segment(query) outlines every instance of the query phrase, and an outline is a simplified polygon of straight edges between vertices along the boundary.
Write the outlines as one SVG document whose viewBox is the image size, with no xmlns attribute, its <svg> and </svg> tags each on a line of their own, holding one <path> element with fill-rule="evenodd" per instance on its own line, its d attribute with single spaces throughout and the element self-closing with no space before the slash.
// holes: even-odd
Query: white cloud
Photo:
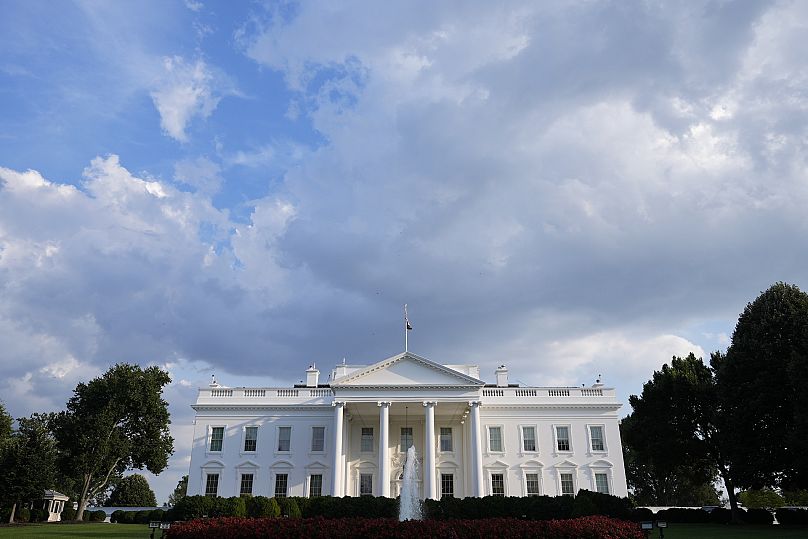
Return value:
<svg viewBox="0 0 808 539">
<path fill-rule="evenodd" d="M 163 62 L 164 71 L 151 96 L 155 106 L 160 114 L 162 127 L 166 134 L 181 142 L 186 142 L 188 138 L 186 130 L 194 118 L 206 119 L 213 113 L 223 95 L 232 92 L 227 82 L 201 59 L 189 63 L 182 56 L 164 57 Z"/>
<path fill-rule="evenodd" d="M 174 170 L 174 179 L 179 182 L 190 186 L 206 194 L 212 195 L 218 192 L 222 183 L 221 170 L 220 166 L 209 159 L 205 157 L 198 157 L 195 159 L 186 159 L 175 163 Z"/>
</svg>

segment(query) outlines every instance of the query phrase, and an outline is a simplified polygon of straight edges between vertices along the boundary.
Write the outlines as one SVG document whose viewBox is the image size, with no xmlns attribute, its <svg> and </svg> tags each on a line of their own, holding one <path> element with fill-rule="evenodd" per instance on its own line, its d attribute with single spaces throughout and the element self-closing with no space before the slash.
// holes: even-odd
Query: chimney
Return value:
<svg viewBox="0 0 808 539">
<path fill-rule="evenodd" d="M 495 370 L 496 376 L 496 383 L 497 387 L 508 387 L 508 371 L 505 365 L 501 365 Z"/>
<path fill-rule="evenodd" d="M 306 371 L 306 387 L 317 387 L 318 385 L 320 371 L 312 364 Z"/>
</svg>

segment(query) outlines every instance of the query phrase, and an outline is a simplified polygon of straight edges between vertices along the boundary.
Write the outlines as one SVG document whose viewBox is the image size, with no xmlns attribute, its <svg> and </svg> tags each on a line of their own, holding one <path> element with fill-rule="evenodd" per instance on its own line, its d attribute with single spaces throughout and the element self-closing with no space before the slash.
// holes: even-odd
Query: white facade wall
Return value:
<svg viewBox="0 0 808 539">
<path fill-rule="evenodd" d="M 387 464 L 390 497 L 398 496 L 406 447 L 401 447 L 401 427 L 411 428 L 421 470 L 419 486 L 422 497 L 427 497 L 425 474 L 430 472 L 426 458 L 426 403 L 433 403 L 434 497 L 442 496 L 441 474 L 452 474 L 455 497 L 473 496 L 479 479 L 481 484 L 480 496 L 494 494 L 493 481 L 501 476 L 505 496 L 526 496 L 528 476 L 539 478 L 539 494 L 561 495 L 561 473 L 572 479 L 574 489 L 598 490 L 595 473 L 607 478 L 609 493 L 626 497 L 627 492 L 617 414 L 620 407 L 611 388 L 556 388 L 492 387 L 463 373 L 459 367 L 448 368 L 406 352 L 368 367 L 342 368 L 347 374 L 334 380 L 329 387 L 275 388 L 226 388 L 219 386 L 201 389 L 197 401 L 188 495 L 205 494 L 208 475 L 218 474 L 217 496 L 239 496 L 242 474 L 253 474 L 252 495 L 274 496 L 277 474 L 288 476 L 287 496 L 308 496 L 312 476 L 322 476 L 322 495 L 331 495 L 334 487 L 335 418 L 339 407 L 343 412 L 337 495 L 358 496 L 362 475 L 372 478 L 372 495 L 382 495 L 383 482 L 379 476 L 380 402 L 389 403 Z M 481 463 L 476 464 L 471 403 L 479 403 Z M 243 451 L 247 426 L 258 426 L 256 451 Z M 536 451 L 525 451 L 522 437 L 525 427 L 536 429 Z M 290 451 L 278 451 L 279 427 L 291 427 Z M 557 427 L 567 427 L 570 437 L 570 450 L 559 450 L 556 438 Z M 312 427 L 324 427 L 324 450 L 312 451 Z M 452 428 L 452 451 L 440 451 L 440 428 Z M 224 427 L 221 451 L 210 451 L 213 427 Z M 591 427 L 601 428 L 604 450 L 592 449 Z M 362 451 L 362 428 L 373 429 L 371 451 Z M 491 428 L 501 429 L 502 450 L 491 447 Z M 465 365 L 465 372 L 479 372 Z"/>
</svg>

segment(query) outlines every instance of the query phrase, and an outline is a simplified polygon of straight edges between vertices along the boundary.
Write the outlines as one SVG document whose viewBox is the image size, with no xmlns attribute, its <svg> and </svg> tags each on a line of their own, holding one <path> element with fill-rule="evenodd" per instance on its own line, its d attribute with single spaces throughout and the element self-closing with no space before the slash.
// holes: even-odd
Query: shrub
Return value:
<svg viewBox="0 0 808 539">
<path fill-rule="evenodd" d="M 106 520 L 107 515 L 104 510 L 98 510 L 89 512 L 90 516 L 89 520 L 93 522 L 102 522 Z"/>
<path fill-rule="evenodd" d="M 655 519 L 653 511 L 647 508 L 636 508 L 631 511 L 630 520 L 635 522 L 650 521 Z"/>
<path fill-rule="evenodd" d="M 22 507 L 17 509 L 15 517 L 15 521 L 20 522 L 29 522 L 31 515 L 29 508 Z"/>
<path fill-rule="evenodd" d="M 776 518 L 779 523 L 783 525 L 808 525 L 808 510 L 802 509 L 780 508 L 776 512 Z"/>
<path fill-rule="evenodd" d="M 663 520 L 676 523 L 707 523 L 711 521 L 711 514 L 702 509 L 682 508 L 671 508 L 664 510 L 660 510 L 654 517 L 647 520 Z"/>
<path fill-rule="evenodd" d="M 29 522 L 47 522 L 49 517 L 49 513 L 46 509 L 42 508 L 35 508 L 30 510 L 30 515 Z"/>
<path fill-rule="evenodd" d="M 281 513 L 280 507 L 275 498 L 269 498 L 262 496 L 257 496 L 250 499 L 247 504 L 248 516 L 258 518 L 275 517 L 279 517 Z"/>
<path fill-rule="evenodd" d="M 118 523 L 121 522 L 125 511 L 121 510 L 114 510 L 110 517 L 110 522 L 114 523 Z"/>
<path fill-rule="evenodd" d="M 277 501 L 280 507 L 281 513 L 283 516 L 291 518 L 302 518 L 302 513 L 299 506 L 297 502 L 294 498 L 277 498 Z"/>
<path fill-rule="evenodd" d="M 771 525 L 773 522 L 773 515 L 768 509 L 750 508 L 752 509 L 747 509 L 744 518 L 744 522 L 748 524 L 767 525 Z"/>
<path fill-rule="evenodd" d="M 278 539 L 304 537 L 308 539 L 352 539 L 356 537 L 376 537 L 412 539 L 418 537 L 503 537 L 504 533 L 511 539 L 534 538 L 575 539 L 598 539 L 604 537 L 604 530 L 608 530 L 609 539 L 641 539 L 645 537 L 637 524 L 601 516 L 592 516 L 575 519 L 563 520 L 530 521 L 515 519 L 486 519 L 464 520 L 457 519 L 398 522 L 395 518 L 377 519 L 356 517 L 332 519 L 315 518 L 307 519 L 286 518 L 276 519 L 242 519 L 225 517 L 176 523 L 171 527 L 171 539 L 237 537 L 244 539 L 263 537 L 272 537 Z"/>
<path fill-rule="evenodd" d="M 151 511 L 150 512 L 149 517 L 149 521 L 163 521 L 164 519 L 165 511 L 162 509 L 155 509 Z"/>
<path fill-rule="evenodd" d="M 196 496 L 187 496 L 179 501 L 174 508 L 176 520 L 190 520 L 207 516 L 211 516 L 213 510 L 216 503 L 216 498 L 198 495 Z"/>
<path fill-rule="evenodd" d="M 70 521 L 75 520 L 76 516 L 76 511 L 73 507 L 73 502 L 70 500 L 68 500 L 65 505 L 63 510 L 61 514 L 61 521 Z"/>
<path fill-rule="evenodd" d="M 721 508 L 717 508 L 712 510 L 709 514 L 709 522 L 720 524 L 727 524 L 731 522 L 732 516 L 730 509 Z M 738 509 L 741 519 L 743 520 L 745 512 L 741 509 Z"/>
</svg>

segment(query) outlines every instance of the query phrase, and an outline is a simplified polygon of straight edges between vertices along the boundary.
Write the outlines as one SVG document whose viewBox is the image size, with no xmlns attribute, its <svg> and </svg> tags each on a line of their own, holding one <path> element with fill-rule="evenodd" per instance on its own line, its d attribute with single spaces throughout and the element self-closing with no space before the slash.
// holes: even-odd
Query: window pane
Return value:
<svg viewBox="0 0 808 539">
<path fill-rule="evenodd" d="M 502 452 L 502 446 L 501 427 L 489 427 L 489 450 L 493 452 Z"/>
<path fill-rule="evenodd" d="M 218 486 L 219 474 L 207 474 L 206 480 L 205 495 L 214 497 L 217 496 Z"/>
<path fill-rule="evenodd" d="M 373 437 L 373 428 L 363 427 L 361 431 L 361 452 L 373 452 L 374 448 Z"/>
<path fill-rule="evenodd" d="M 279 427 L 278 432 L 279 432 L 278 447 L 278 451 L 282 451 L 286 452 L 290 451 L 291 427 Z"/>
<path fill-rule="evenodd" d="M 275 491 L 274 493 L 275 497 L 286 497 L 287 495 L 288 474 L 277 474 L 275 482 Z"/>
<path fill-rule="evenodd" d="M 452 429 L 445 427 L 440 427 L 440 450 L 443 452 L 452 452 L 453 448 Z"/>
<path fill-rule="evenodd" d="M 499 496 L 504 496 L 504 474 L 492 474 L 491 478 L 492 482 L 492 495 Z"/>
<path fill-rule="evenodd" d="M 240 494 L 246 494 L 251 495 L 253 487 L 253 478 L 254 478 L 253 474 L 241 474 Z"/>
<path fill-rule="evenodd" d="M 360 474 L 360 495 L 372 495 L 373 493 L 372 489 L 373 483 L 373 474 Z"/>
<path fill-rule="evenodd" d="M 310 475 L 310 485 L 309 496 L 312 497 L 322 496 L 322 475 L 319 474 L 315 475 Z"/>
<path fill-rule="evenodd" d="M 539 486 L 539 481 L 538 474 L 533 473 L 533 474 L 528 473 L 526 476 L 527 496 L 540 495 Z"/>
<path fill-rule="evenodd" d="M 523 427 L 523 450 L 527 452 L 536 452 L 536 446 L 535 427 L 530 426 L 528 427 Z"/>
<path fill-rule="evenodd" d="M 604 451 L 605 447 L 603 435 L 603 430 L 601 426 L 591 426 L 590 429 L 591 442 L 593 451 Z"/>
<path fill-rule="evenodd" d="M 221 451 L 223 443 L 224 427 L 213 427 L 211 430 L 210 451 Z"/>
<path fill-rule="evenodd" d="M 245 433 L 244 452 L 252 452 L 256 451 L 257 447 L 257 438 L 258 426 L 249 426 L 245 428 Z"/>
<path fill-rule="evenodd" d="M 606 473 L 596 473 L 595 478 L 596 488 L 597 492 L 605 494 L 610 494 L 609 490 L 608 477 Z"/>
<path fill-rule="evenodd" d="M 569 427 L 564 426 L 560 426 L 556 428 L 557 447 L 558 451 L 570 451 Z"/>
<path fill-rule="evenodd" d="M 411 427 L 402 427 L 401 430 L 400 443 L 401 451 L 407 451 L 413 444 L 413 435 Z"/>
<path fill-rule="evenodd" d="M 562 495 L 574 495 L 574 490 L 573 475 L 570 473 L 562 473 L 560 475 L 561 481 Z"/>
<path fill-rule="evenodd" d="M 320 426 L 312 427 L 312 435 L 311 452 L 320 452 L 324 451 L 324 432 L 325 428 Z"/>
<path fill-rule="evenodd" d="M 441 497 L 454 497 L 454 479 L 453 474 L 441 474 Z"/>
</svg>

